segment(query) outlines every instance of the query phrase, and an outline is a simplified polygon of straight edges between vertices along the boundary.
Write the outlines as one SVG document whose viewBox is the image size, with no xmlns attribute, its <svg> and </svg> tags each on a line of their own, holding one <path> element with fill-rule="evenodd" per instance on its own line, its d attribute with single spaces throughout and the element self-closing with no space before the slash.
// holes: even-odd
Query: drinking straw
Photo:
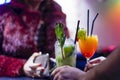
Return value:
<svg viewBox="0 0 120 80">
<path fill-rule="evenodd" d="M 74 44 L 76 44 L 77 36 L 78 31 L 79 27 L 80 20 L 78 20 L 76 31 L 74 42 Z"/>
<path fill-rule="evenodd" d="M 91 34 L 92 36 L 93 32 L 94 23 L 96 19 L 99 14 L 98 12 L 93 20 L 91 29 L 91 33 L 90 36 Z"/>
<path fill-rule="evenodd" d="M 87 37 L 89 34 L 89 10 L 88 8 L 87 15 Z"/>
</svg>

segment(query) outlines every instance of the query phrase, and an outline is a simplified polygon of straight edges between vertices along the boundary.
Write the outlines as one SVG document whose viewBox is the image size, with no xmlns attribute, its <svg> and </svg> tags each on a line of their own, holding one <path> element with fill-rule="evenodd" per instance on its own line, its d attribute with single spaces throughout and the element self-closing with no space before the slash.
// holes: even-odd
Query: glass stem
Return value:
<svg viewBox="0 0 120 80">
<path fill-rule="evenodd" d="M 88 63 L 90 59 L 88 57 L 86 60 L 87 64 Z"/>
</svg>

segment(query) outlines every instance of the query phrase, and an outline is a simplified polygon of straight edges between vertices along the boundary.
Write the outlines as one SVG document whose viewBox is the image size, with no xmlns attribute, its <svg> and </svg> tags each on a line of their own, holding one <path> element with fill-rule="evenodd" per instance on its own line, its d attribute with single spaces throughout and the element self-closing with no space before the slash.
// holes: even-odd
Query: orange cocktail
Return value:
<svg viewBox="0 0 120 80">
<path fill-rule="evenodd" d="M 81 51 L 82 54 L 84 54 L 82 55 L 86 57 L 87 61 L 88 63 L 88 61 L 94 54 L 98 46 L 98 36 L 97 35 L 93 35 L 93 31 L 94 23 L 98 15 L 98 12 L 92 22 L 91 32 L 89 34 L 89 10 L 88 8 L 87 15 L 87 30 L 83 29 L 85 28 L 79 28 L 78 26 L 77 31 L 77 35 L 79 47 Z"/>
<path fill-rule="evenodd" d="M 86 38 L 84 39 L 79 39 L 78 43 L 79 45 L 79 49 L 80 47 L 81 52 L 83 55 L 84 56 L 87 58 L 88 61 L 94 54 L 98 46 L 98 39 L 97 35 L 92 35 L 90 36 L 86 36 Z"/>
</svg>

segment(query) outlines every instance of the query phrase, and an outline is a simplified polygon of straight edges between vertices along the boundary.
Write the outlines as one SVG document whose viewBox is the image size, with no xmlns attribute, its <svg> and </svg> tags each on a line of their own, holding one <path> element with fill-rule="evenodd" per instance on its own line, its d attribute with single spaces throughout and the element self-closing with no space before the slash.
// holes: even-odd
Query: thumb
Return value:
<svg viewBox="0 0 120 80">
<path fill-rule="evenodd" d="M 94 67 L 94 65 L 89 63 L 90 62 L 88 62 L 85 67 L 84 70 L 86 72 Z"/>
<path fill-rule="evenodd" d="M 34 52 L 32 56 L 28 59 L 29 61 L 29 62 L 33 63 L 34 59 L 42 54 L 40 53 L 42 52 L 37 53 L 39 52 Z"/>
</svg>

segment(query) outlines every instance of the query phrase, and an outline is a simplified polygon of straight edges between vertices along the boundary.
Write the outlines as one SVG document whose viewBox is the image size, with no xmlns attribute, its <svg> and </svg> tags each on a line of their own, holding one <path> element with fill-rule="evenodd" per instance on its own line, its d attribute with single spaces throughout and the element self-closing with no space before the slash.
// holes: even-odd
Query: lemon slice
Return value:
<svg viewBox="0 0 120 80">
<path fill-rule="evenodd" d="M 70 45 L 71 46 L 64 46 L 63 49 L 64 53 L 63 51 L 63 56 L 65 57 L 69 57 L 71 54 L 72 56 L 72 54 L 74 50 L 74 46 Z"/>
<path fill-rule="evenodd" d="M 86 30 L 83 28 L 78 30 L 77 38 L 80 39 L 86 39 Z"/>
</svg>

